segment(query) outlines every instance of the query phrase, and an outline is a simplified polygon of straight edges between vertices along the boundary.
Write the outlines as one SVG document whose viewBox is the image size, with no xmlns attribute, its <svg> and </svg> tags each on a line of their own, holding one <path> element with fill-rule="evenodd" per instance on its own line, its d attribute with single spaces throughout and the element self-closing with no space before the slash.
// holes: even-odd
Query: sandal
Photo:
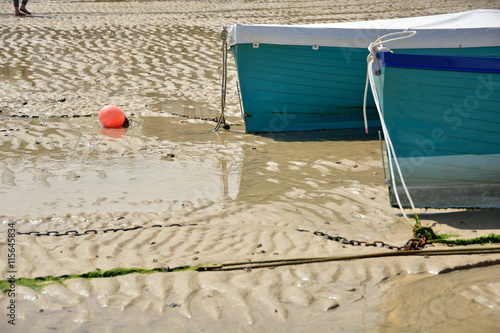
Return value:
<svg viewBox="0 0 500 333">
<path fill-rule="evenodd" d="M 26 14 L 31 15 L 31 13 L 26 9 L 20 9 L 20 11 Z"/>
</svg>

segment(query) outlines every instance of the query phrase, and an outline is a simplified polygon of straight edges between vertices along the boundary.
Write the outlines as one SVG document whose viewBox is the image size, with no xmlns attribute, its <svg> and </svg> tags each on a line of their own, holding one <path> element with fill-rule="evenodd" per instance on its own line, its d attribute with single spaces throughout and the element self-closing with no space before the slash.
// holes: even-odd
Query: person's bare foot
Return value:
<svg viewBox="0 0 500 333">
<path fill-rule="evenodd" d="M 20 10 L 16 9 L 15 14 L 15 16 L 19 16 L 22 17 L 26 16 L 26 14 L 21 12 Z"/>
</svg>

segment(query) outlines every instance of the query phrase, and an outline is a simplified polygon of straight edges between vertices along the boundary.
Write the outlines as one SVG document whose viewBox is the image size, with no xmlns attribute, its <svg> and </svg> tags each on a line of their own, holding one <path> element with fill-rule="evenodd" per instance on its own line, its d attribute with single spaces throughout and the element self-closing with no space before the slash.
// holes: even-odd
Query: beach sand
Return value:
<svg viewBox="0 0 500 333">
<path fill-rule="evenodd" d="M 16 278 L 70 275 L 117 268 L 140 268 L 147 269 L 285 259 L 362 255 L 395 251 L 386 248 L 345 245 L 313 234 L 317 231 L 358 241 L 380 241 L 402 247 L 412 236 L 412 231 L 399 210 L 390 206 L 377 132 L 366 135 L 357 131 L 251 135 L 238 132 L 243 130 L 236 87 L 237 77 L 233 59 L 230 55 L 226 117 L 233 130 L 213 133 L 214 121 L 179 117 L 175 113 L 211 119 L 220 114 L 220 32 L 223 25 L 238 23 L 302 24 L 428 15 L 484 8 L 500 8 L 498 1 L 399 1 L 395 2 L 333 1 L 237 1 L 73 2 L 29 1 L 32 17 L 14 18 L 11 2 L 0 3 L 0 279 L 6 280 L 14 269 Z M 14 297 L 0 293 L 0 332 L 330 332 L 391 332 L 498 331 L 500 327 L 500 254 L 483 255 L 390 257 L 217 272 L 179 271 L 91 279 L 75 278 L 46 285 L 40 292 L 16 284 Z M 499 232 L 500 210 L 418 210 L 422 223 L 439 233 L 456 234 L 465 239 Z M 95 115 L 106 104 L 118 105 L 133 123 L 129 129 L 104 130 Z M 15 236 L 15 264 L 9 268 L 8 224 L 20 232 L 53 232 L 50 236 L 22 235 Z M 15 326 L 8 323 L 9 305 L 15 300 Z M 70 230 L 89 234 L 55 236 Z M 427 249 L 447 248 L 438 244 Z"/>
</svg>

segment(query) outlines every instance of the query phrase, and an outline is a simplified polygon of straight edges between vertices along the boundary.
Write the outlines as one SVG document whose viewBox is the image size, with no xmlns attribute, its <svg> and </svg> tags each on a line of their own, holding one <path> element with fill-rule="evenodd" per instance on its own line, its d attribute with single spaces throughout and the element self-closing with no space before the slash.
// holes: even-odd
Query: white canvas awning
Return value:
<svg viewBox="0 0 500 333">
<path fill-rule="evenodd" d="M 256 43 L 286 45 L 312 45 L 338 47 L 348 47 L 365 48 L 372 42 L 380 36 L 393 32 L 411 30 L 418 31 L 414 37 L 397 41 L 397 48 L 401 49 L 410 48 L 447 48 L 500 46 L 500 10 L 488 9 L 479 9 L 466 12 L 429 16 L 393 19 L 322 24 L 294 25 L 248 25 L 236 24 L 228 27 L 228 44 L 232 46 L 238 44 Z"/>
</svg>

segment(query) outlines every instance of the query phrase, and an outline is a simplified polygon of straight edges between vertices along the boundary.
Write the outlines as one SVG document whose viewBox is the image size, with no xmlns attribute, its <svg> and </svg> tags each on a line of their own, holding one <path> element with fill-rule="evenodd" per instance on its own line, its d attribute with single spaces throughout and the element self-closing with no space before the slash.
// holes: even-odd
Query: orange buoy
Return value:
<svg viewBox="0 0 500 333">
<path fill-rule="evenodd" d="M 112 128 L 115 127 L 120 127 L 124 125 L 126 118 L 124 114 L 121 109 L 113 105 L 105 105 L 100 111 L 98 116 L 100 121 L 104 127 Z"/>
</svg>

